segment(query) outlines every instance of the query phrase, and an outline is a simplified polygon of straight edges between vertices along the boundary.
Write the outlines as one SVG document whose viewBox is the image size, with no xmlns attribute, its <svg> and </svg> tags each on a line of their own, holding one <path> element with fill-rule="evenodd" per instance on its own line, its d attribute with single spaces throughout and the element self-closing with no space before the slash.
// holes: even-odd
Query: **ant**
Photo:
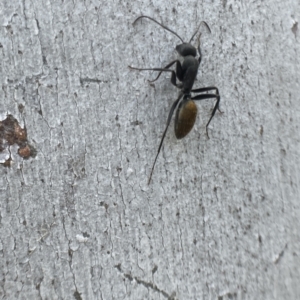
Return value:
<svg viewBox="0 0 300 300">
<path fill-rule="evenodd" d="M 175 135 L 177 139 L 181 139 L 189 133 L 193 127 L 196 119 L 197 111 L 197 106 L 193 100 L 215 99 L 217 100 L 212 112 L 211 116 L 206 126 L 206 133 L 209 138 L 207 129 L 217 109 L 219 110 L 220 95 L 217 87 L 212 86 L 203 88 L 193 89 L 193 85 L 196 78 L 201 59 L 200 40 L 201 32 L 198 39 L 198 47 L 199 59 L 196 58 L 197 52 L 196 48 L 190 44 L 197 33 L 201 25 L 203 23 L 211 34 L 211 31 L 207 23 L 202 21 L 188 43 L 184 42 L 182 38 L 175 32 L 149 16 L 142 15 L 133 22 L 133 26 L 140 19 L 145 18 L 149 19 L 175 35 L 180 39 L 182 43 L 176 46 L 176 50 L 183 59 L 182 63 L 177 59 L 171 62 L 163 68 L 138 68 L 129 66 L 130 69 L 141 71 L 151 70 L 160 72 L 154 80 L 149 80 L 149 82 L 154 82 L 159 78 L 162 72 L 171 72 L 171 83 L 175 86 L 180 89 L 179 96 L 173 104 L 169 113 L 166 126 L 152 167 L 148 182 L 150 184 L 154 168 L 164 140 L 168 128 L 175 109 L 177 108 L 175 118 Z M 215 93 L 197 95 L 192 97 L 191 93 L 198 94 L 210 91 L 215 91 Z M 169 68 L 176 63 L 176 71 L 168 69 Z M 177 83 L 176 78 L 181 82 Z"/>
</svg>

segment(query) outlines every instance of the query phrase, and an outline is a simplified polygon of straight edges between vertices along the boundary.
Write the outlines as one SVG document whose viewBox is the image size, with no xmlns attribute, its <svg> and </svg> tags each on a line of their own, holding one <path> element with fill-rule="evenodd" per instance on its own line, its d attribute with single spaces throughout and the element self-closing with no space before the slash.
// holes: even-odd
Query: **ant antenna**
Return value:
<svg viewBox="0 0 300 300">
<path fill-rule="evenodd" d="M 183 39 L 175 32 L 167 27 L 160 23 L 154 19 L 148 16 L 145 16 L 143 15 L 139 17 L 133 22 L 133 26 L 139 19 L 143 18 L 147 18 L 151 20 L 159 25 L 166 30 L 172 33 L 178 37 L 182 42 L 183 43 L 184 43 Z M 208 26 L 207 23 L 206 25 Z"/>
<path fill-rule="evenodd" d="M 210 27 L 208 25 L 205 21 L 201 21 L 197 29 L 193 35 L 192 36 L 189 42 L 189 44 L 190 44 L 194 37 L 196 35 L 200 28 L 201 24 L 204 24 L 208 30 L 210 34 L 211 32 Z"/>
</svg>

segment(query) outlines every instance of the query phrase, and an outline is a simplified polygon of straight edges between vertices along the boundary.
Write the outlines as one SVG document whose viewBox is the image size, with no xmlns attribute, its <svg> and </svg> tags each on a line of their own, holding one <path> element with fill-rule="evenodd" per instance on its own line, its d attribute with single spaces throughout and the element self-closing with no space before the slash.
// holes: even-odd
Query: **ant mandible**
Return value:
<svg viewBox="0 0 300 300">
<path fill-rule="evenodd" d="M 206 132 L 209 139 L 207 128 L 215 114 L 216 110 L 219 109 L 220 97 L 218 88 L 213 86 L 195 89 L 192 89 L 196 78 L 201 59 L 200 41 L 198 47 L 199 58 L 196 60 L 197 50 L 191 43 L 191 42 L 197 33 L 201 25 L 204 24 L 210 33 L 211 31 L 207 23 L 202 21 L 188 43 L 184 42 L 182 38 L 175 32 L 149 16 L 142 15 L 133 22 L 133 26 L 139 19 L 145 18 L 149 19 L 156 23 L 166 30 L 174 34 L 180 39 L 182 43 L 176 46 L 176 50 L 183 59 L 182 65 L 178 58 L 162 68 L 138 68 L 129 66 L 130 69 L 141 71 L 146 71 L 150 70 L 159 72 L 158 77 L 148 82 L 154 82 L 159 78 L 162 72 L 171 72 L 171 83 L 175 86 L 180 89 L 179 96 L 173 104 L 169 113 L 166 126 L 152 167 L 148 182 L 150 184 L 155 165 L 174 111 L 177 107 L 175 118 L 175 135 L 178 140 L 184 137 L 190 132 L 194 125 L 197 113 L 197 107 L 193 100 L 215 99 L 217 100 L 212 112 L 211 116 L 206 126 Z M 207 93 L 198 95 L 192 97 L 191 93 L 198 94 L 210 91 L 216 91 L 212 94 Z M 168 69 L 169 68 L 176 63 L 176 71 Z M 181 82 L 177 83 L 176 78 Z M 201 33 L 198 40 L 200 40 Z"/>
</svg>

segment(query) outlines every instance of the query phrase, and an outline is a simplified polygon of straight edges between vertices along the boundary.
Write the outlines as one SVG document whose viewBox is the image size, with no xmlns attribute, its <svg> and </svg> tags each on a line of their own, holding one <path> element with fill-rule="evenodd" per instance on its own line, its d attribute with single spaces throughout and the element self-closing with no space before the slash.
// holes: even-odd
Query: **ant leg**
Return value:
<svg viewBox="0 0 300 300">
<path fill-rule="evenodd" d="M 198 47 L 197 47 L 199 55 L 198 62 L 199 66 L 200 64 L 202 59 L 202 55 L 200 46 L 200 42 L 201 32 L 198 39 Z"/>
<path fill-rule="evenodd" d="M 218 94 L 205 94 L 201 95 L 198 95 L 190 98 L 193 100 L 201 100 L 214 98 L 218 100 L 217 101 L 214 107 L 210 118 L 206 126 L 206 133 L 208 138 L 209 138 L 208 131 L 208 126 L 210 123 L 215 114 L 215 113 L 218 108 L 220 100 L 220 95 Z M 204 88 L 204 92 L 205 90 L 207 88 Z M 197 89 L 200 90 L 202 89 Z"/>
<path fill-rule="evenodd" d="M 178 88 L 182 88 L 181 87 L 177 85 L 176 80 L 176 74 L 174 70 L 167 69 L 163 68 L 137 68 L 129 66 L 127 66 L 131 69 L 141 71 L 160 71 L 160 73 L 163 72 L 171 72 L 172 74 L 171 79 L 171 83 Z"/>
<path fill-rule="evenodd" d="M 182 97 L 183 95 L 181 92 L 179 96 L 177 99 L 173 104 L 170 110 L 167 121 L 166 127 L 163 133 L 159 146 L 154 162 L 152 167 L 148 182 L 148 186 L 150 184 L 155 165 L 159 154 L 164 140 L 165 136 L 171 120 L 173 114 L 175 109 L 176 108 L 178 103 Z"/>
<path fill-rule="evenodd" d="M 176 63 L 176 74 L 177 78 L 181 81 L 183 80 L 183 73 L 180 61 L 177 59 L 171 62 L 162 69 L 168 69 Z M 157 80 L 163 71 L 160 71 L 155 79 L 151 80 L 149 80 L 149 82 L 153 82 Z"/>
<path fill-rule="evenodd" d="M 208 87 L 196 89 L 191 90 L 191 92 L 196 93 L 204 92 L 212 90 L 215 90 L 216 94 L 219 95 L 219 92 L 217 87 L 211 86 L 212 87 Z M 219 108 L 218 106 L 217 108 L 220 113 L 223 113 Z"/>
<path fill-rule="evenodd" d="M 194 89 L 190 91 L 196 93 L 205 92 L 211 90 L 215 90 L 216 94 L 219 94 L 218 88 L 213 86 L 209 87 L 207 87 L 195 89 Z"/>
<path fill-rule="evenodd" d="M 200 65 L 202 58 L 201 50 L 200 47 L 200 43 L 198 46 L 199 57 L 198 60 L 198 64 Z"/>
</svg>

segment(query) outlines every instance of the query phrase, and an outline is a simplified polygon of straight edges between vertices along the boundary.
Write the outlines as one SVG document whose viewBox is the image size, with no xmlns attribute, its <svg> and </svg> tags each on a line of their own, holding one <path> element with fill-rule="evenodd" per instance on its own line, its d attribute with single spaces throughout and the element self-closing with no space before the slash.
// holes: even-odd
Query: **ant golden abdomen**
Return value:
<svg viewBox="0 0 300 300">
<path fill-rule="evenodd" d="M 197 113 L 197 107 L 194 101 L 189 99 L 190 100 L 183 101 L 180 103 L 178 108 L 176 112 L 175 121 L 175 135 L 177 139 L 181 139 L 187 135 L 190 132 L 194 125 L 196 119 Z"/>
</svg>

